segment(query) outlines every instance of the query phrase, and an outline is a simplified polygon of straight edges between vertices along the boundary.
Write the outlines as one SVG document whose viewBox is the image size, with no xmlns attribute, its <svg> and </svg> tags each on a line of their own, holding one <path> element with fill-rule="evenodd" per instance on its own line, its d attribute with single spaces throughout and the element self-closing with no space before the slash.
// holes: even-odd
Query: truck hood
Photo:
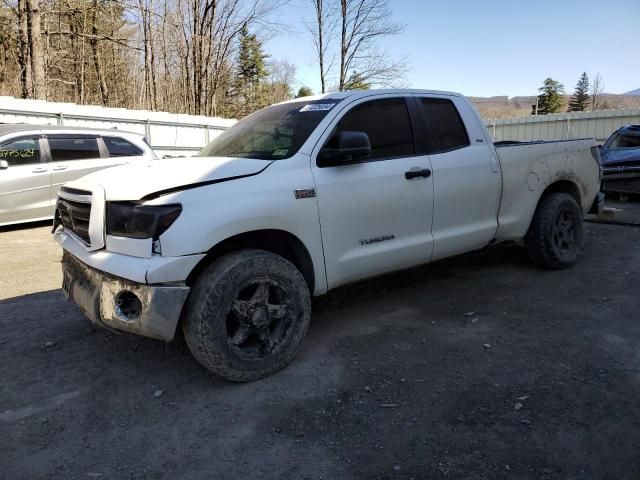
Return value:
<svg viewBox="0 0 640 480">
<path fill-rule="evenodd" d="M 267 160 L 227 157 L 185 157 L 153 160 L 139 164 L 129 164 L 97 171 L 64 185 L 74 189 L 92 191 L 96 185 L 104 189 L 107 201 L 121 201 L 146 200 L 170 193 L 259 174 L 273 162 Z"/>
</svg>

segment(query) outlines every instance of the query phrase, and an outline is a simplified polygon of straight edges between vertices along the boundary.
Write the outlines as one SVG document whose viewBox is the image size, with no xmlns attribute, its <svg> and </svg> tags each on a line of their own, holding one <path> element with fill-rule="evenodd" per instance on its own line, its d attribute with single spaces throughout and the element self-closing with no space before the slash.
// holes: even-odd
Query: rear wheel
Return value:
<svg viewBox="0 0 640 480">
<path fill-rule="evenodd" d="M 272 374 L 286 366 L 295 355 L 310 323 L 310 295 L 304 278 L 294 265 L 285 259 L 269 252 L 257 250 L 245 250 L 226 255 L 213 263 L 198 278 L 189 297 L 183 321 L 183 330 L 188 347 L 196 359 L 211 372 L 233 381 L 252 381 Z"/>
<path fill-rule="evenodd" d="M 559 269 L 569 267 L 575 263 L 583 245 L 583 226 L 581 210 L 574 197 L 565 193 L 551 193 L 543 198 L 539 204 L 528 232 L 525 241 L 529 255 L 537 264 L 546 268 Z"/>
</svg>

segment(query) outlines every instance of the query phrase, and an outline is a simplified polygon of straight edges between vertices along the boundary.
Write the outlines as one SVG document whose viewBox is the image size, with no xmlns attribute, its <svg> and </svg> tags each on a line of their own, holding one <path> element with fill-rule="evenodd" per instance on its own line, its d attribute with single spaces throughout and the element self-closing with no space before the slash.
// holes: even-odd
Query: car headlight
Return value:
<svg viewBox="0 0 640 480">
<path fill-rule="evenodd" d="M 151 238 L 155 240 L 171 226 L 181 213 L 182 209 L 181 204 L 175 204 L 155 206 L 144 205 L 128 202 L 107 202 L 107 233 L 111 235 L 139 239 L 144 239 Z"/>
</svg>

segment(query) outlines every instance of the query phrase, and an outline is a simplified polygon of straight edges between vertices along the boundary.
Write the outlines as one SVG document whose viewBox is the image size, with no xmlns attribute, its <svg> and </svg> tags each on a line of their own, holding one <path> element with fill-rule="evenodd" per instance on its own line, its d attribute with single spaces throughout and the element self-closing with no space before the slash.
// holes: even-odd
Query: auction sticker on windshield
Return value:
<svg viewBox="0 0 640 480">
<path fill-rule="evenodd" d="M 300 112 L 325 111 L 329 110 L 335 106 L 335 103 L 325 103 L 323 104 L 308 104 L 301 108 Z"/>
</svg>

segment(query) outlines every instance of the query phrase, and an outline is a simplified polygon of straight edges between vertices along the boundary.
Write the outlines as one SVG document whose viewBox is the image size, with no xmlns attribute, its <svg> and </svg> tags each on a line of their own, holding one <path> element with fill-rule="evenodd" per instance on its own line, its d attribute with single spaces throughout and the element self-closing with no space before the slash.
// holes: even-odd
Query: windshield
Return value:
<svg viewBox="0 0 640 480">
<path fill-rule="evenodd" d="M 331 99 L 324 99 L 313 101 L 304 101 L 275 105 L 261 110 L 243 119 L 220 135 L 202 150 L 199 152 L 198 156 L 240 157 L 273 160 L 289 158 L 297 152 L 323 118 L 341 100 Z"/>
<path fill-rule="evenodd" d="M 615 133 L 610 140 L 606 143 L 605 148 L 615 150 L 615 149 L 636 148 L 640 148 L 640 135 L 626 135 L 618 133 Z"/>
</svg>

